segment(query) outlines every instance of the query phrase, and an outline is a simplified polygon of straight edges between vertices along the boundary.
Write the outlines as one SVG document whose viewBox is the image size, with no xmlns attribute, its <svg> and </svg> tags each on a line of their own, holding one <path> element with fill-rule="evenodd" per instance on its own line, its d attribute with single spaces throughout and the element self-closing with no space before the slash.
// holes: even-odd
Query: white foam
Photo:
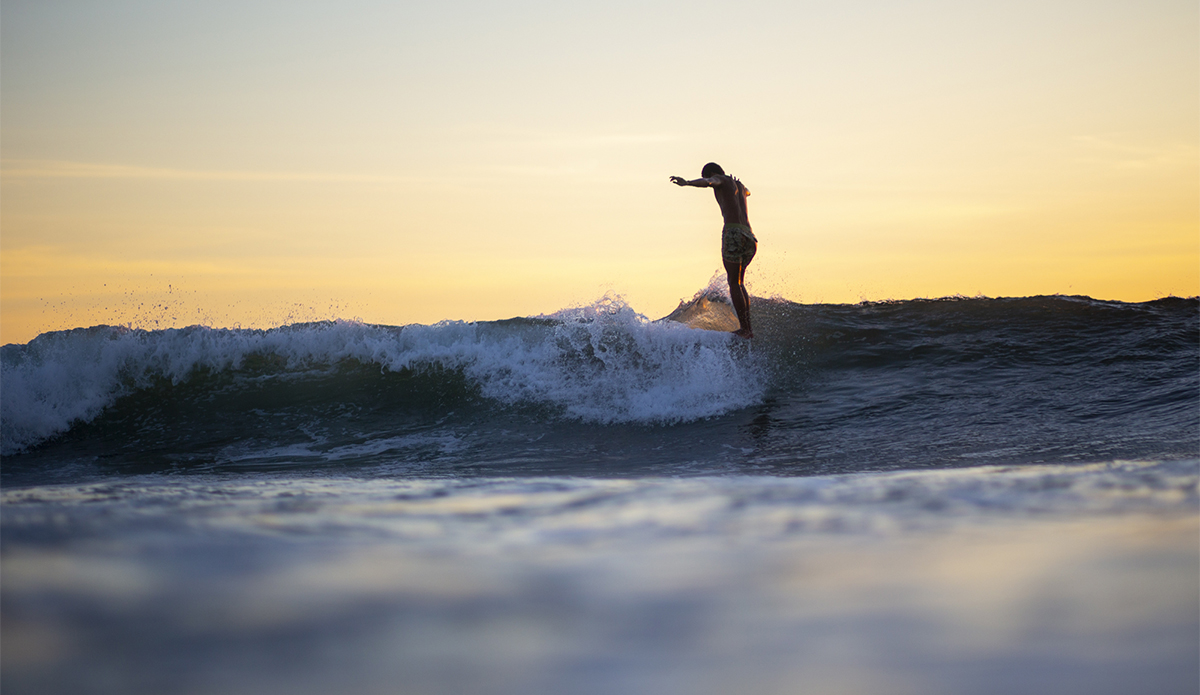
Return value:
<svg viewBox="0 0 1200 695">
<path fill-rule="evenodd" d="M 284 362 L 286 370 L 302 370 L 351 358 L 393 371 L 433 365 L 463 371 L 487 397 L 504 404 L 535 403 L 557 407 L 568 417 L 596 423 L 672 423 L 718 415 L 754 403 L 761 397 L 762 385 L 750 361 L 733 353 L 728 335 L 691 329 L 671 322 L 652 323 L 616 298 L 607 297 L 593 305 L 559 312 L 548 325 L 447 322 L 398 328 L 346 321 L 288 326 L 270 330 L 215 329 L 199 326 L 154 331 L 134 330 L 106 326 L 45 334 L 25 346 L 7 345 L 0 359 L 0 450 L 7 456 L 69 429 L 73 424 L 93 419 L 120 396 L 162 377 L 178 384 L 198 369 L 222 370 L 239 367 L 250 355 L 269 355 Z"/>
</svg>

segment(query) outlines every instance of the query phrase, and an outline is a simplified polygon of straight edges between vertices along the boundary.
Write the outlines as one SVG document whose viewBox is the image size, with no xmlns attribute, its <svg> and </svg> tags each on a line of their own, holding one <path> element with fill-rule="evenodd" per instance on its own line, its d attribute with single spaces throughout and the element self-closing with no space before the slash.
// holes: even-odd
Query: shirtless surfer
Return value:
<svg viewBox="0 0 1200 695">
<path fill-rule="evenodd" d="M 749 312 L 749 295 L 744 285 L 744 278 L 746 267 L 754 257 L 757 249 L 757 241 L 748 221 L 746 198 L 751 192 L 737 179 L 727 175 L 718 164 L 710 162 L 703 167 L 700 178 L 690 181 L 678 176 L 671 176 L 670 181 L 680 186 L 708 187 L 713 189 L 725 223 L 722 233 L 722 260 L 727 273 L 731 298 L 741 327 L 734 334 L 748 339 L 753 337 Z"/>
</svg>

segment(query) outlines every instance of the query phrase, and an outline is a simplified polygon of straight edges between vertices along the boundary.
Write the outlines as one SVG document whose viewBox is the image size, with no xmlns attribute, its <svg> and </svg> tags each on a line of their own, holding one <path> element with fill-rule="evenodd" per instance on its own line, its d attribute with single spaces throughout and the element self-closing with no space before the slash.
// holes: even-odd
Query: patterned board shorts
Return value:
<svg viewBox="0 0 1200 695">
<path fill-rule="evenodd" d="M 725 264 L 747 266 L 757 252 L 757 240 L 749 226 L 738 224 L 725 224 L 722 233 L 722 257 Z"/>
</svg>

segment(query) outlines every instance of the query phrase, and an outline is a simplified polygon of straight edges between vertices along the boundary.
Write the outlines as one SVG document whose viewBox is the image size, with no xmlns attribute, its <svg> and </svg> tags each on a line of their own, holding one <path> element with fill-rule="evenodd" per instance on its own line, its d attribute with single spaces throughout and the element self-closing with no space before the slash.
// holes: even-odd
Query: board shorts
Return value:
<svg viewBox="0 0 1200 695">
<path fill-rule="evenodd" d="M 735 223 L 726 223 L 722 231 L 722 258 L 725 264 L 747 266 L 756 253 L 757 249 L 757 240 L 749 226 Z"/>
</svg>

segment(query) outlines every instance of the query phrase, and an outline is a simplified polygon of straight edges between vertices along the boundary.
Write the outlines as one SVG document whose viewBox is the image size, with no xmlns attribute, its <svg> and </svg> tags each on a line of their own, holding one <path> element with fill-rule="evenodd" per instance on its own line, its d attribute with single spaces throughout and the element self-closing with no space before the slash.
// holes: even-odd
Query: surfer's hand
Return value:
<svg viewBox="0 0 1200 695">
<path fill-rule="evenodd" d="M 677 176 L 671 176 L 670 179 L 671 182 L 679 186 L 683 186 L 687 184 L 687 180 L 681 177 Z"/>
</svg>

